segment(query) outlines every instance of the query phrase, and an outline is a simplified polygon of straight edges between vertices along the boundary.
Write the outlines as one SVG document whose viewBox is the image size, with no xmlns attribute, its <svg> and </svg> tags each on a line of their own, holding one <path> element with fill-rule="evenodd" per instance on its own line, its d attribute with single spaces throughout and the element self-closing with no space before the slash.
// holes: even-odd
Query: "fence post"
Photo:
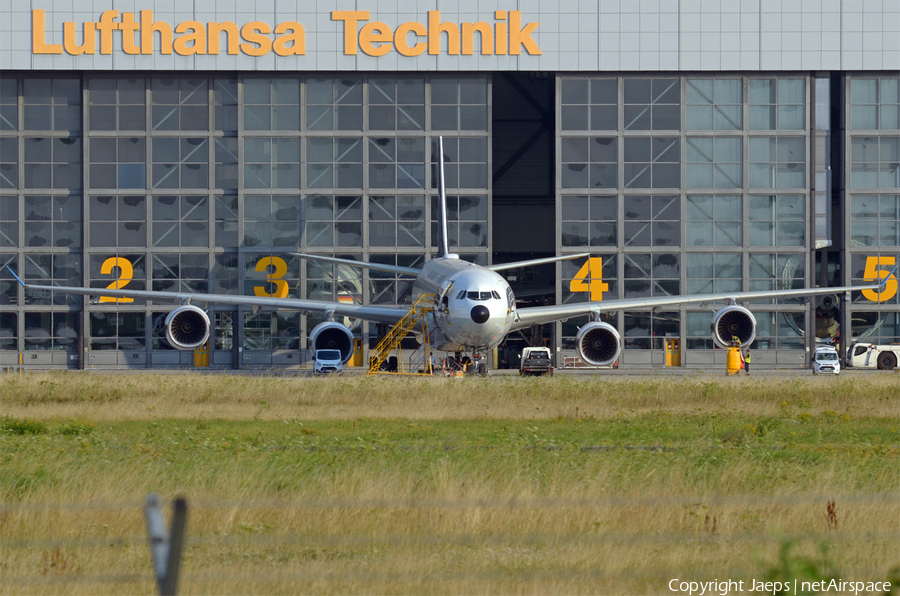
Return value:
<svg viewBox="0 0 900 596">
<path fill-rule="evenodd" d="M 147 498 L 145 504 L 145 512 L 155 573 L 160 596 L 174 596 L 177 591 L 177 584 L 183 547 L 187 509 L 186 498 L 180 497 L 174 501 L 174 509 L 172 521 L 171 532 L 167 534 L 161 507 L 161 498 L 156 494 L 150 494 Z"/>
</svg>

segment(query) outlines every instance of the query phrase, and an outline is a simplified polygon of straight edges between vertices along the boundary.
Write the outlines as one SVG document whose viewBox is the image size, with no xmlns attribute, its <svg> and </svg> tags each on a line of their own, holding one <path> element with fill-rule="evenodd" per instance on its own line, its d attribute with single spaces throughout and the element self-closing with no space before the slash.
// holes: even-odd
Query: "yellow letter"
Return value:
<svg viewBox="0 0 900 596">
<path fill-rule="evenodd" d="M 241 50 L 248 55 L 257 57 L 262 56 L 271 51 L 272 45 L 271 39 L 265 35 L 271 33 L 271 28 L 265 23 L 257 21 L 245 24 L 241 29 L 241 35 L 248 43 L 241 44 Z M 252 45 L 257 43 L 259 47 Z"/>
<path fill-rule="evenodd" d="M 64 43 L 65 51 L 71 55 L 94 54 L 96 49 L 95 23 L 91 22 L 84 22 L 83 42 L 81 46 L 75 44 L 75 22 L 64 22 Z"/>
<path fill-rule="evenodd" d="M 462 55 L 472 55 L 474 48 L 474 34 L 477 30 L 481 35 L 481 55 L 493 55 L 493 31 L 487 22 L 478 22 L 476 23 L 462 23 Z"/>
<path fill-rule="evenodd" d="M 100 53 L 104 55 L 108 55 L 112 53 L 112 32 L 120 27 L 113 20 L 118 17 L 118 11 L 114 10 L 108 10 L 101 13 L 100 21 L 96 26 L 100 33 Z"/>
<path fill-rule="evenodd" d="M 520 55 L 520 44 L 525 47 L 526 51 L 531 55 L 542 55 L 540 49 L 531 37 L 531 35 L 540 23 L 527 23 L 525 27 L 520 29 L 521 19 L 520 21 L 521 11 L 510 11 L 510 55 Z"/>
<path fill-rule="evenodd" d="M 417 56 L 422 54 L 426 49 L 426 42 L 417 42 L 414 47 L 410 47 L 407 43 L 406 39 L 409 32 L 413 32 L 416 37 L 425 37 L 427 33 L 425 26 L 417 22 L 408 22 L 402 24 L 396 29 L 394 37 L 394 44 L 399 53 L 405 56 Z"/>
<path fill-rule="evenodd" d="M 58 44 L 45 44 L 45 23 L 44 10 L 32 10 L 33 20 L 33 33 L 32 37 L 33 49 L 33 54 L 62 54 L 62 45 Z"/>
<path fill-rule="evenodd" d="M 459 55 L 459 29 L 454 23 L 440 23 L 440 11 L 428 11 L 428 52 L 432 55 L 436 55 L 440 53 L 440 34 L 446 31 L 448 38 L 448 55 Z"/>
<path fill-rule="evenodd" d="M 391 48 L 390 43 L 393 37 L 391 29 L 385 23 L 379 22 L 372 22 L 367 24 L 360 30 L 359 37 L 359 45 L 365 54 L 376 57 L 385 55 Z M 378 46 L 371 45 L 374 43 L 383 43 L 388 42 L 384 45 Z"/>
<path fill-rule="evenodd" d="M 496 25 L 496 55 L 506 55 L 508 47 L 507 44 L 508 31 L 507 33 L 508 25 L 504 22 L 498 22 Z M 507 11 L 495 11 L 495 19 L 502 21 L 507 18 Z"/>
<path fill-rule="evenodd" d="M 164 22 L 153 22 L 153 10 L 141 10 L 141 53 L 145 55 L 152 54 L 153 50 L 153 32 L 160 32 L 161 46 L 160 53 L 166 55 L 172 54 L 172 30 L 170 25 Z"/>
<path fill-rule="evenodd" d="M 332 21 L 344 21 L 344 55 L 357 55 L 357 20 L 369 20 L 370 16 L 369 11 L 332 11 Z"/>
<path fill-rule="evenodd" d="M 220 50 L 219 48 L 220 34 L 225 31 L 227 43 L 227 53 L 231 55 L 235 55 L 239 53 L 239 43 L 237 26 L 231 22 L 225 22 L 221 23 L 211 22 L 208 25 L 208 51 L 210 55 L 218 55 Z"/>
<path fill-rule="evenodd" d="M 177 25 L 175 29 L 175 33 L 184 33 L 191 29 L 191 33 L 177 37 L 174 41 L 174 49 L 177 54 L 181 55 L 206 54 L 206 31 L 202 23 L 195 21 L 186 21 Z M 186 45 L 189 42 L 194 42 L 191 46 Z"/>
<path fill-rule="evenodd" d="M 282 34 L 289 30 L 291 31 L 291 35 L 283 35 L 274 39 L 273 48 L 276 54 L 280 56 L 299 55 L 305 55 L 305 31 L 303 27 L 300 23 L 287 21 L 277 25 L 274 32 L 276 34 Z M 286 45 L 288 42 L 292 42 L 291 46 Z"/>
<path fill-rule="evenodd" d="M 140 50 L 135 43 L 134 33 L 140 29 L 140 24 L 134 21 L 134 13 L 126 12 L 122 14 L 122 22 L 118 28 L 122 31 L 123 49 L 126 54 L 133 55 L 139 54 Z"/>
</svg>

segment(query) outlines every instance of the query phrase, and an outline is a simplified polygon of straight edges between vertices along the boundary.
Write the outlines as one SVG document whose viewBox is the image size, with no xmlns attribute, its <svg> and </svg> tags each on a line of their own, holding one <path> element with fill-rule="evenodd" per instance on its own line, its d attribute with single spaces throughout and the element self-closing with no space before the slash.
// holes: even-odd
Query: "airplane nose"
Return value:
<svg viewBox="0 0 900 596">
<path fill-rule="evenodd" d="M 478 305 L 473 308 L 471 312 L 471 317 L 474 322 L 481 324 L 487 322 L 490 317 L 490 313 L 488 308 L 482 305 Z"/>
</svg>

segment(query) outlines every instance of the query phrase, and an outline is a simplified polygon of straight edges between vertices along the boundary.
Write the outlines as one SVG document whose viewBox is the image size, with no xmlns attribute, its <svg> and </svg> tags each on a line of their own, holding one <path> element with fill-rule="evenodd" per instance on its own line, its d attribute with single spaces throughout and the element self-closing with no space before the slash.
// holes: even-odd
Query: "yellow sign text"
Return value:
<svg viewBox="0 0 900 596">
<path fill-rule="evenodd" d="M 305 29 L 301 23 L 286 21 L 273 26 L 261 21 L 249 22 L 240 26 L 232 22 L 201 22 L 189 19 L 175 25 L 154 19 L 152 9 L 134 12 L 103 11 L 96 22 L 82 22 L 78 28 L 75 22 L 63 22 L 62 43 L 49 43 L 44 10 L 36 9 L 32 11 L 32 54 L 111 55 L 115 49 L 130 55 L 150 55 L 157 52 L 163 55 L 218 55 L 223 51 L 230 55 L 243 54 L 260 57 L 273 52 L 279 56 L 305 55 Z M 481 55 L 520 55 L 523 49 L 528 55 L 542 55 L 533 36 L 539 26 L 537 22 L 522 23 L 521 11 L 494 10 L 494 22 L 442 22 L 440 10 L 430 10 L 426 22 L 404 22 L 393 28 L 386 23 L 370 20 L 370 11 L 331 11 L 332 21 L 342 23 L 343 54 L 355 55 L 359 52 L 376 57 L 395 51 L 404 56 L 433 55 L 473 56 L 477 45 Z"/>
<path fill-rule="evenodd" d="M 417 56 L 426 52 L 430 55 L 437 55 L 441 53 L 442 40 L 446 40 L 446 55 L 472 55 L 475 47 L 475 32 L 479 35 L 481 55 L 520 55 L 522 47 L 529 55 L 541 55 L 541 51 L 531 36 L 540 24 L 533 21 L 522 26 L 520 11 L 495 11 L 495 22 L 493 28 L 488 22 L 463 23 L 459 26 L 451 22 L 441 22 L 439 10 L 428 11 L 427 25 L 417 22 L 402 23 L 393 30 L 385 23 L 376 21 L 366 23 L 360 28 L 359 23 L 369 21 L 370 11 L 332 11 L 332 20 L 343 22 L 344 55 L 356 55 L 358 49 L 367 55 L 376 57 L 386 55 L 392 48 L 404 56 Z"/>
<path fill-rule="evenodd" d="M 191 20 L 182 22 L 173 27 L 169 23 L 153 21 L 153 10 L 140 10 L 140 20 L 135 20 L 136 13 L 124 12 L 109 10 L 103 12 L 98 22 L 83 22 L 81 36 L 76 35 L 75 22 L 64 22 L 63 27 L 63 44 L 46 43 L 45 10 L 32 10 L 32 54 L 64 54 L 77 55 L 97 53 L 99 35 L 99 54 L 104 55 L 112 54 L 114 45 L 119 45 L 126 55 L 151 55 L 157 47 L 160 54 L 167 55 L 174 53 L 184 56 L 195 55 L 219 55 L 222 36 L 227 54 L 235 55 L 240 52 L 257 58 L 273 51 L 280 56 L 305 55 L 305 30 L 300 23 L 288 21 L 277 24 L 273 30 L 269 24 L 257 21 L 246 23 L 240 28 L 233 22 L 215 22 L 203 23 Z"/>
</svg>

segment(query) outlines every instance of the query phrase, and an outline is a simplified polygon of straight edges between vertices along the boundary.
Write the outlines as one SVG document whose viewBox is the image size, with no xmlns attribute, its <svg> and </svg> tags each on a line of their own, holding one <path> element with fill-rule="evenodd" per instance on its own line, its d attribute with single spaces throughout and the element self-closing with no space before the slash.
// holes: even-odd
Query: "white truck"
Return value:
<svg viewBox="0 0 900 596">
<path fill-rule="evenodd" d="M 813 363 L 813 374 L 834 374 L 836 375 L 840 373 L 840 360 L 836 349 L 831 345 L 820 345 L 815 348 Z"/>
<path fill-rule="evenodd" d="M 876 368 L 880 370 L 892 370 L 897 367 L 900 357 L 900 343 L 878 345 L 860 342 L 852 344 L 849 348 L 846 359 L 846 363 L 848 367 L 857 368 Z"/>
<path fill-rule="evenodd" d="M 524 376 L 533 375 L 541 375 L 548 374 L 552 376 L 554 370 L 552 365 L 550 348 L 545 347 L 525 347 L 522 352 L 520 361 L 519 374 Z"/>
</svg>

